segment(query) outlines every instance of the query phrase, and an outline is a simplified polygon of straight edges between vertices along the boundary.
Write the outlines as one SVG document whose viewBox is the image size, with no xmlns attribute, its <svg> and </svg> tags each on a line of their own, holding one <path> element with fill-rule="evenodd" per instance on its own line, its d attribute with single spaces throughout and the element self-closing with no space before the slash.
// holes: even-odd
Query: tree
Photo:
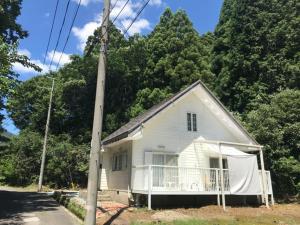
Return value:
<svg viewBox="0 0 300 225">
<path fill-rule="evenodd" d="M 185 87 L 200 79 L 209 86 L 213 85 L 214 75 L 211 73 L 210 62 L 212 43 L 214 38 L 213 34 L 209 33 L 203 36 L 199 36 L 185 12 L 181 9 L 174 14 L 168 7 L 161 17 L 159 23 L 145 40 L 147 62 L 145 66 L 144 72 L 139 75 L 138 82 L 140 83 L 134 104 L 131 106 L 130 115 L 135 116 L 140 113 L 169 96 L 179 91 Z M 147 95 L 154 97 L 151 99 L 147 99 Z"/>
<path fill-rule="evenodd" d="M 44 179 L 45 182 L 52 187 L 73 187 L 85 185 L 87 180 L 87 166 L 89 149 L 88 145 L 76 145 L 72 143 L 69 135 L 66 134 L 56 135 L 57 136 L 50 135 L 48 143 Z M 29 129 L 25 129 L 17 136 L 13 137 L 10 143 L 8 152 L 0 157 L 0 182 L 7 183 L 13 185 L 27 185 L 36 182 L 38 178 L 40 169 L 42 147 L 43 141 L 42 135 Z"/>
<path fill-rule="evenodd" d="M 148 38 L 146 44 L 148 55 L 149 55 L 144 75 L 144 87 L 161 88 L 169 88 L 172 93 L 178 92 L 184 86 L 188 85 L 200 79 L 209 86 L 211 85 L 214 78 L 213 74 L 210 71 L 210 65 L 209 61 L 210 57 L 210 49 L 211 45 L 203 45 L 211 42 L 207 40 L 213 38 L 211 34 L 201 37 L 197 33 L 188 17 L 184 11 L 180 10 L 175 13 L 173 13 L 168 7 L 161 17 L 159 24 L 154 29 Z"/>
<path fill-rule="evenodd" d="M 0 62 L 1 62 L 0 67 L 0 111 L 5 107 L 4 102 L 4 98 L 8 97 L 8 95 L 12 93 L 17 83 L 17 74 L 12 71 L 12 67 L 13 63 L 19 63 L 26 67 L 31 67 L 38 71 L 42 71 L 39 67 L 32 63 L 27 56 L 18 54 L 17 49 L 19 40 L 24 38 L 28 36 L 28 33 L 22 29 L 21 25 L 15 22 L 17 18 L 20 14 L 21 4 L 22 0 L 9 1 L 11 0 L 2 0 L 0 4 Z M 2 125 L 3 116 L 4 115 L 0 114 L 0 129 L 2 129 L 1 123 Z"/>
<path fill-rule="evenodd" d="M 42 145 L 42 137 L 38 134 L 29 130 L 24 130 L 17 136 L 12 138 L 9 147 L 9 153 L 2 156 L 0 160 L 0 173 L 2 176 L 2 180 L 6 183 L 18 185 L 23 185 L 30 184 L 35 181 L 38 176 L 39 170 L 40 160 Z"/>
<path fill-rule="evenodd" d="M 300 34 L 298 30 L 300 23 L 297 14 L 298 4 L 296 0 L 260 0 L 256 1 L 234 0 L 225 0 L 221 13 L 219 22 L 215 31 L 215 42 L 213 50 L 214 59 L 212 65 L 212 70 L 216 75 L 217 79 L 215 90 L 223 103 L 228 106 L 231 110 L 242 112 L 253 109 L 261 103 L 267 101 L 270 94 L 276 93 L 286 88 L 300 88 L 299 66 Z"/>
<path fill-rule="evenodd" d="M 285 193 L 291 193 L 289 194 L 300 192 L 300 113 L 300 90 L 285 90 L 272 96 L 269 104 L 261 104 L 257 109 L 248 113 L 246 121 L 249 129 L 259 143 L 264 145 L 267 168 L 270 168 L 272 173 L 272 179 L 276 185 L 273 185 L 276 193 L 284 194 Z"/>
</svg>

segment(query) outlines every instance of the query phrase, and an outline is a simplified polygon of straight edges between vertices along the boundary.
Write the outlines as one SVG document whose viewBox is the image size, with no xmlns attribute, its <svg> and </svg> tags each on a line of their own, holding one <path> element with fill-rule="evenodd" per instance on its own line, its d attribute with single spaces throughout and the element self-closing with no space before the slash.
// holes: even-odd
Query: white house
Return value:
<svg viewBox="0 0 300 225">
<path fill-rule="evenodd" d="M 242 126 L 201 81 L 197 81 L 179 93 L 155 106 L 150 109 L 143 114 L 133 119 L 110 135 L 102 141 L 100 180 L 99 189 L 111 195 L 114 200 L 127 203 L 131 200 L 136 201 L 138 196 L 145 196 L 151 209 L 151 195 L 166 195 L 170 196 L 181 195 L 215 195 L 220 206 L 221 202 L 225 210 L 225 195 L 257 195 L 262 196 L 262 201 L 268 205 L 268 195 L 270 195 L 273 204 L 273 198 L 270 173 L 264 170 L 262 146 L 257 143 Z M 261 170 L 258 170 L 257 153 L 261 156 Z"/>
</svg>

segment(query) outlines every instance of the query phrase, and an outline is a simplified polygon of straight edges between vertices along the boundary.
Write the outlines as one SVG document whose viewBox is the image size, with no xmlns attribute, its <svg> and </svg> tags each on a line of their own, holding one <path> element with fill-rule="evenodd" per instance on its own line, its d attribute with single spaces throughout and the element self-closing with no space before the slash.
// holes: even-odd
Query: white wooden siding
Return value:
<svg viewBox="0 0 300 225">
<path fill-rule="evenodd" d="M 209 159 L 198 149 L 194 147 L 193 140 L 200 138 L 203 138 L 209 140 L 215 140 L 236 142 L 238 141 L 235 137 L 223 124 L 216 116 L 214 116 L 202 101 L 193 93 L 190 93 L 183 97 L 168 108 L 144 124 L 144 127 L 142 131 L 143 135 L 141 139 L 133 141 L 133 148 L 132 161 L 133 165 L 141 165 L 145 163 L 145 151 L 152 151 L 173 152 L 179 154 L 179 166 L 186 167 L 209 167 Z M 192 112 L 197 114 L 197 132 L 191 131 L 187 131 L 187 112 Z"/>
<path fill-rule="evenodd" d="M 128 190 L 128 186 L 130 186 L 131 172 L 131 141 L 130 141 L 123 143 L 114 147 L 107 149 L 105 153 L 102 153 L 103 157 L 103 168 L 101 174 L 100 185 L 100 189 L 105 190 L 115 190 L 113 189 L 122 190 Z M 127 168 L 119 171 L 112 171 L 112 160 L 113 154 L 127 150 Z"/>
</svg>

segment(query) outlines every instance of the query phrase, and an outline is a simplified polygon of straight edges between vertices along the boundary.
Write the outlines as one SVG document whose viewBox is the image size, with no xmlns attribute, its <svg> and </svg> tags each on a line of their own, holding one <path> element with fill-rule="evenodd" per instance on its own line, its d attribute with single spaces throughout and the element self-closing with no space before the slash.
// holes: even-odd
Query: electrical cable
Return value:
<svg viewBox="0 0 300 225">
<path fill-rule="evenodd" d="M 136 20 L 138 17 L 142 12 L 148 4 L 150 1 L 151 0 L 147 0 L 146 2 L 137 14 L 136 16 L 129 25 L 126 30 L 124 34 L 125 35 L 126 35 L 128 31 L 133 24 Z"/>
<path fill-rule="evenodd" d="M 57 70 L 60 64 L 60 62 L 64 53 L 66 47 L 70 37 L 71 32 L 73 27 L 78 13 L 81 3 L 82 0 L 79 0 L 75 13 L 73 17 L 72 22 L 70 28 L 68 32 L 68 35 L 63 47 L 62 52 L 61 52 L 59 60 L 57 64 L 56 69 Z"/>
<path fill-rule="evenodd" d="M 59 33 L 55 47 L 55 49 L 54 49 L 51 61 L 49 65 L 49 69 L 51 72 L 51 68 L 55 54 L 58 46 L 62 31 L 63 28 L 65 23 L 66 18 L 70 3 L 71 0 L 68 0 L 64 14 L 63 20 Z"/>
<path fill-rule="evenodd" d="M 54 17 L 53 18 L 51 27 L 49 36 L 46 50 L 43 62 L 44 65 L 45 63 L 46 59 L 49 48 L 49 47 L 51 40 L 53 29 L 56 18 L 57 11 L 59 3 L 59 0 L 57 0 L 54 13 Z"/>
<path fill-rule="evenodd" d="M 107 30 L 106 31 L 103 35 L 102 33 L 99 38 L 95 37 L 92 42 L 92 43 L 89 48 L 86 54 L 84 55 L 89 56 L 98 40 L 101 40 L 104 35 L 106 34 Z M 124 4 L 123 6 L 117 15 L 112 22 L 112 25 L 120 15 L 126 6 L 129 2 L 131 0 L 127 0 Z M 104 26 L 103 25 L 103 22 L 108 18 L 106 17 L 105 17 L 100 27 Z M 113 5 L 115 6 L 118 1 L 119 0 L 117 0 L 115 4 Z M 109 11 L 111 12 L 112 11 L 114 7 Z M 109 29 L 109 28 L 110 27 L 106 28 Z"/>
</svg>

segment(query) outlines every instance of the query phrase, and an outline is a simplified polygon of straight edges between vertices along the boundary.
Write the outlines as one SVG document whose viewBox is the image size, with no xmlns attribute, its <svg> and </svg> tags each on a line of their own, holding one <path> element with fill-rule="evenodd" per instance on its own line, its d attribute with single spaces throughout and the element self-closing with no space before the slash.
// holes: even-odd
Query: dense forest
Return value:
<svg viewBox="0 0 300 225">
<path fill-rule="evenodd" d="M 221 12 L 219 22 L 214 32 L 201 35 L 196 31 L 184 10 L 173 12 L 168 8 L 162 14 L 159 22 L 150 34 L 143 36 L 137 34 L 126 39 L 112 23 L 110 29 L 106 86 L 103 135 L 104 137 L 132 118 L 200 78 L 218 97 L 244 124 L 261 145 L 265 146 L 266 167 L 271 169 L 276 194 L 295 194 L 300 192 L 300 73 L 299 69 L 300 59 L 299 5 L 296 0 L 259 0 L 255 1 L 233 0 L 225 0 Z M 52 81 L 44 75 L 55 76 L 55 86 L 45 176 L 45 183 L 54 187 L 86 186 L 88 155 L 91 135 L 99 45 L 94 43 L 99 39 L 100 28 L 87 41 L 85 53 L 94 45 L 91 54 L 73 55 L 71 62 L 55 72 L 38 76 L 24 82 L 18 82 L 17 75 L 11 69 L 12 63 L 17 61 L 29 67 L 39 68 L 34 65 L 25 57 L 17 54 L 17 40 L 27 37 L 27 32 L 22 30 L 22 26 L 14 22 L 20 13 L 21 1 L 6 1 L 0 2 L 0 19 L 11 17 L 6 22 L 0 25 L 0 45 L 1 71 L 0 108 L 6 108 L 15 124 L 21 131 L 17 136 L 6 138 L 6 144 L 0 148 L 0 182 L 18 185 L 25 185 L 35 182 L 38 176 L 49 96 L 49 90 L 40 87 L 50 87 Z"/>
</svg>

